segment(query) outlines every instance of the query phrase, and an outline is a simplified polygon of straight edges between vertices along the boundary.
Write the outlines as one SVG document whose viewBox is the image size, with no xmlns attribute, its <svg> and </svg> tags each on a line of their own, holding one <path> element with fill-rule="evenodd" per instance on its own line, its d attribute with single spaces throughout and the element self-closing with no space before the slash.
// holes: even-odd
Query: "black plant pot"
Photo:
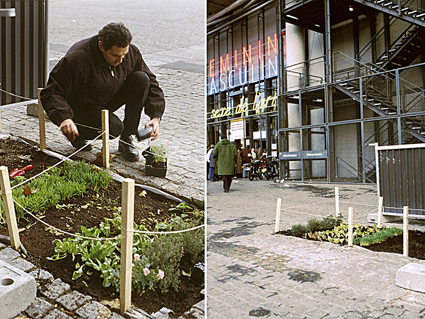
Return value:
<svg viewBox="0 0 425 319">
<path fill-rule="evenodd" d="M 145 170 L 146 176 L 148 176 L 165 177 L 167 169 L 167 159 L 163 162 L 157 162 L 153 160 L 153 156 L 150 152 L 150 147 L 143 151 L 142 154 L 146 160 Z"/>
<path fill-rule="evenodd" d="M 155 167 L 154 167 L 150 165 L 146 165 L 145 168 L 146 177 L 147 176 L 164 177 L 166 176 L 166 172 L 167 170 L 165 166 L 165 168 Z"/>
</svg>

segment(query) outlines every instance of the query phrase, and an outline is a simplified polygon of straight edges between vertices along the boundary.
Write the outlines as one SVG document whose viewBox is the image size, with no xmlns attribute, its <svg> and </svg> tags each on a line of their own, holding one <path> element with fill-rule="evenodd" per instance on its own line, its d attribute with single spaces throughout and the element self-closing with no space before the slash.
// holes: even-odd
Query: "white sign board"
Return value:
<svg viewBox="0 0 425 319">
<path fill-rule="evenodd" d="M 244 122 L 242 118 L 241 120 L 239 120 L 231 121 L 230 126 L 230 138 L 229 140 L 233 142 L 233 141 L 244 138 Z"/>
</svg>

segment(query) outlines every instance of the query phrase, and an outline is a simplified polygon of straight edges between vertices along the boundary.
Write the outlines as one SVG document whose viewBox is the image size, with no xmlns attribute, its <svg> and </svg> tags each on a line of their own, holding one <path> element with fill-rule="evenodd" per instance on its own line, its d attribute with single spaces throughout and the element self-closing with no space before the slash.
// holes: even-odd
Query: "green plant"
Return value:
<svg viewBox="0 0 425 319">
<path fill-rule="evenodd" d="M 106 188 L 112 180 L 112 178 L 107 171 L 100 171 L 96 170 L 90 165 L 82 161 L 77 162 L 64 162 L 63 167 L 56 167 L 35 179 L 31 180 L 27 185 L 31 190 L 31 194 L 24 194 L 24 186 L 17 187 L 12 190 L 12 195 L 15 201 L 29 211 L 34 213 L 43 211 L 52 206 L 57 205 L 61 200 L 83 194 L 90 188 Z M 19 205 L 15 205 L 16 214 L 18 219 L 24 216 L 26 212 Z M 3 207 L 3 203 L 1 200 L 2 211 L 4 211 Z M 18 182 L 12 181 L 13 185 Z M 21 177 L 20 181 L 24 181 Z"/>
<path fill-rule="evenodd" d="M 153 161 L 156 162 L 164 162 L 166 161 L 167 153 L 168 152 L 164 144 L 160 144 L 159 146 L 151 146 L 151 150 L 153 157 Z"/>
<path fill-rule="evenodd" d="M 133 233 L 133 253 L 136 259 L 134 263 L 133 274 L 133 289 L 140 293 L 158 288 L 164 293 L 171 288 L 177 291 L 180 280 L 179 279 L 180 273 L 179 268 L 180 262 L 184 254 L 189 254 L 194 259 L 204 251 L 204 230 L 201 228 L 196 230 L 177 234 L 165 234 L 151 236 L 138 232 Z M 70 254 L 74 260 L 76 255 L 81 256 L 82 265 L 76 265 L 76 270 L 73 275 L 73 279 L 77 279 L 85 273 L 91 273 L 90 268 L 100 271 L 104 287 L 113 286 L 119 289 L 120 273 L 120 237 L 122 220 L 120 208 L 115 207 L 114 217 L 110 219 L 106 218 L 96 227 L 88 229 L 83 226 L 81 228 L 83 237 L 98 238 L 115 236 L 119 238 L 105 241 L 79 238 L 55 239 L 55 255 L 49 259 L 56 260 L 63 258 Z M 190 228 L 204 222 L 204 212 L 190 208 L 192 211 L 176 216 L 156 229 L 179 230 Z M 147 231 L 143 225 L 134 224 L 133 229 Z M 181 205 L 177 210 L 186 209 L 190 206 Z"/>
<path fill-rule="evenodd" d="M 392 237 L 400 235 L 403 233 L 403 230 L 395 227 L 388 228 L 384 228 L 377 232 L 367 236 L 360 238 L 353 239 L 353 243 L 362 246 L 369 246 L 374 244 L 383 242 L 387 240 Z"/>
<path fill-rule="evenodd" d="M 300 237 L 304 234 L 308 232 L 308 227 L 305 225 L 297 224 L 292 226 L 290 231 L 292 236 Z"/>
<path fill-rule="evenodd" d="M 293 225 L 290 231 L 293 236 L 300 237 L 309 232 L 312 233 L 319 231 L 323 231 L 332 229 L 337 226 L 339 226 L 342 222 L 343 218 L 342 214 L 337 217 L 330 215 L 322 219 L 321 221 L 315 218 L 310 219 L 307 223 L 307 225 L 303 225 L 299 224 L 297 225 Z"/>
<path fill-rule="evenodd" d="M 176 291 L 178 291 L 178 286 L 180 282 L 179 276 L 180 276 L 179 264 L 184 254 L 184 246 L 181 234 L 165 234 L 160 236 L 155 240 L 153 241 L 143 249 L 139 251 L 141 255 L 144 255 L 149 261 L 152 268 L 157 269 L 161 269 L 164 273 L 164 278 L 158 284 L 159 288 L 161 292 L 166 292 L 171 288 Z"/>
<path fill-rule="evenodd" d="M 133 289 L 137 291 L 138 294 L 142 294 L 147 290 L 154 290 L 160 280 L 161 280 L 165 277 L 165 273 L 160 269 L 152 269 L 148 259 L 146 256 L 140 256 L 137 252 L 134 256 L 134 265 L 132 271 L 132 281 Z"/>
</svg>

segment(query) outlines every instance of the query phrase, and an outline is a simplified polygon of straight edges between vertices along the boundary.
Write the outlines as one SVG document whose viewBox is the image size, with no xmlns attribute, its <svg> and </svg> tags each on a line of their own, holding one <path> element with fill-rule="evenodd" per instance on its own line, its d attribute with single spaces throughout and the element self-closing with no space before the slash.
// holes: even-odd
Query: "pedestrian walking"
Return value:
<svg viewBox="0 0 425 319">
<path fill-rule="evenodd" d="M 252 148 L 250 153 L 248 155 L 250 159 L 250 162 L 254 161 L 257 157 L 257 156 L 256 152 L 254 148 Z"/>
<path fill-rule="evenodd" d="M 209 153 L 209 175 L 210 181 L 215 181 L 215 161 L 213 157 L 213 153 L 214 145 L 211 145 L 211 149 Z"/>
<path fill-rule="evenodd" d="M 222 176 L 223 182 L 223 188 L 224 192 L 229 192 L 229 191 L 235 171 L 235 169 L 237 158 L 237 153 L 236 146 L 232 143 L 224 136 L 223 136 L 221 140 L 218 142 L 213 151 L 213 157 L 217 171 L 218 175 Z"/>
<path fill-rule="evenodd" d="M 206 154 L 205 156 L 206 160 L 207 174 L 207 180 L 208 180 L 210 164 L 209 154 L 210 155 L 212 151 L 212 147 L 211 149 L 207 144 L 206 149 Z"/>
<path fill-rule="evenodd" d="M 246 165 L 244 164 L 248 164 L 251 162 L 250 159 L 249 155 L 250 153 L 250 145 L 247 145 L 246 147 L 239 152 L 240 157 L 241 155 L 242 160 L 242 164 L 243 168 L 242 175 L 243 178 L 246 178 Z"/>
<path fill-rule="evenodd" d="M 41 93 L 42 104 L 52 122 L 59 126 L 62 132 L 74 147 L 87 151 L 91 150 L 91 145 L 86 141 L 97 137 L 102 126 L 101 121 L 101 111 L 105 109 L 110 110 L 109 121 L 110 134 L 115 137 L 120 136 L 119 149 L 127 161 L 138 161 L 139 155 L 132 141 L 132 135 L 137 135 L 140 118 L 143 110 L 151 119 L 145 124 L 145 128 L 153 127 L 148 136 L 155 140 L 159 135 L 159 123 L 165 109 L 165 103 L 164 94 L 155 76 L 150 70 L 143 59 L 139 49 L 131 43 L 132 36 L 129 30 L 121 23 L 110 23 L 101 29 L 97 35 L 82 40 L 74 44 L 54 68 L 50 74 L 48 83 Z M 125 117 L 123 122 L 113 113 L 123 106 L 125 104 Z"/>
<path fill-rule="evenodd" d="M 236 170 L 236 177 L 241 178 L 239 177 L 243 176 L 243 166 L 241 154 L 241 150 L 239 150 L 238 153 L 237 157 Z"/>
</svg>

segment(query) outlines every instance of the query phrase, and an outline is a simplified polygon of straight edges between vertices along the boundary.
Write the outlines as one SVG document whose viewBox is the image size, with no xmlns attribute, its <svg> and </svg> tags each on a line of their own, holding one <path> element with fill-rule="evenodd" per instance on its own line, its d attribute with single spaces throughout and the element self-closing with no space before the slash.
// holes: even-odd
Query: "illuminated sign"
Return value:
<svg viewBox="0 0 425 319">
<path fill-rule="evenodd" d="M 208 63 L 208 73 L 207 94 L 209 95 L 237 87 L 245 84 L 254 82 L 268 78 L 278 76 L 278 44 L 277 33 L 272 36 L 268 36 L 265 44 L 258 40 L 258 47 L 251 47 L 253 45 L 243 46 L 242 51 L 234 50 L 234 55 L 230 56 L 228 52 L 220 56 L 218 60 L 212 58 Z"/>
<path fill-rule="evenodd" d="M 248 114 L 249 107 L 247 99 L 243 96 L 240 101 L 240 102 L 232 111 L 232 107 L 220 107 L 222 108 L 212 110 L 210 117 L 212 119 L 218 118 L 240 114 L 247 116 Z M 277 111 L 277 100 L 278 98 L 277 94 L 263 98 L 261 98 L 261 93 L 257 92 L 251 109 L 257 114 L 264 113 L 268 109 L 272 109 L 269 111 Z"/>
</svg>

